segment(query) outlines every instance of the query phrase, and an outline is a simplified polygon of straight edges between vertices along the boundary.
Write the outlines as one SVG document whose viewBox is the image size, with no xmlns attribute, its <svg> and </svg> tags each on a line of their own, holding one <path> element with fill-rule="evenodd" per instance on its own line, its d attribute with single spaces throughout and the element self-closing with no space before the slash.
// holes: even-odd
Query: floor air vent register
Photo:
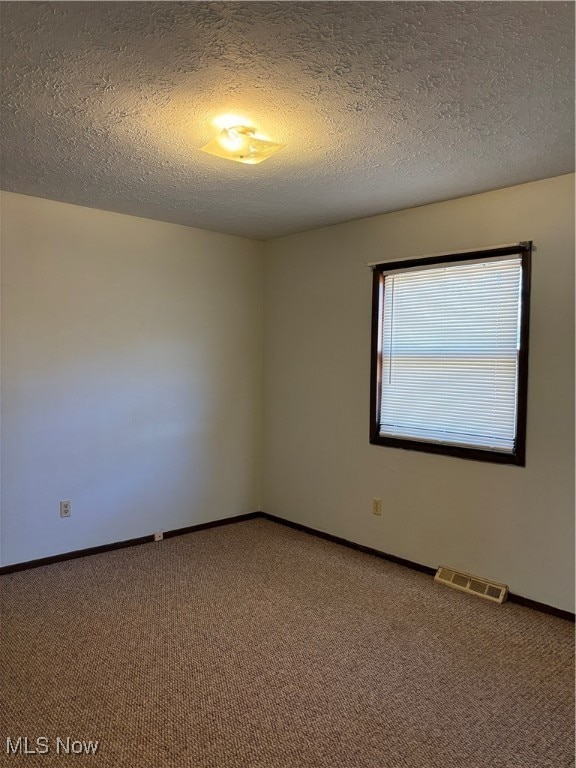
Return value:
<svg viewBox="0 0 576 768">
<path fill-rule="evenodd" d="M 469 593 L 500 604 L 504 602 L 508 593 L 508 586 L 490 581 L 478 577 L 441 566 L 436 573 L 434 580 L 437 582 L 461 591 Z"/>
</svg>

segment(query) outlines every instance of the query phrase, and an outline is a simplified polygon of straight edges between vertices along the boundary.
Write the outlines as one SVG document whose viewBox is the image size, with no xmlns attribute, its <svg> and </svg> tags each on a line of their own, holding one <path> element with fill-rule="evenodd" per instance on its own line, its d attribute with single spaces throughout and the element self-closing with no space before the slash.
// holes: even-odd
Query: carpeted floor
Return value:
<svg viewBox="0 0 576 768">
<path fill-rule="evenodd" d="M 435 585 L 430 577 L 265 520 L 255 520 L 1 577 L 2 607 L 0 670 L 1 691 L 0 764 L 17 768 L 59 765 L 101 768 L 536 768 L 566 768 L 574 765 L 574 632 L 571 623 L 509 603 L 502 607 Z M 6 755 L 6 739 L 48 737 L 48 755 Z M 87 756 L 56 754 L 57 738 L 100 741 L 96 755 Z"/>
</svg>

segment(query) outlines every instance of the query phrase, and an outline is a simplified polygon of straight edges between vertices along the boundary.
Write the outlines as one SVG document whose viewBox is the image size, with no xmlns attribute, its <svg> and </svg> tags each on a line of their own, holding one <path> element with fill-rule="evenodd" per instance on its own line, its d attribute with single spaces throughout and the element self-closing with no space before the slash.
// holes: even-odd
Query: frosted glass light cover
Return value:
<svg viewBox="0 0 576 768">
<path fill-rule="evenodd" d="M 215 138 L 202 147 L 201 150 L 211 155 L 246 164 L 258 164 L 285 146 L 284 144 L 280 144 L 256 137 L 254 129 L 242 126 L 227 127 Z"/>
</svg>

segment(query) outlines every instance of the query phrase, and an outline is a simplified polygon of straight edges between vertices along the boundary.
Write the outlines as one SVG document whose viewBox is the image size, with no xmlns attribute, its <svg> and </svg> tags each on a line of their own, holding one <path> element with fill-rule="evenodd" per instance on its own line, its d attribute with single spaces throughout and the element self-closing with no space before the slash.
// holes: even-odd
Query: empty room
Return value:
<svg viewBox="0 0 576 768">
<path fill-rule="evenodd" d="M 0 1 L 0 319 L 0 764 L 9 768 L 64 766 L 107 768 L 570 768 L 574 766 L 574 569 L 575 4 L 566 2 L 17 2 Z"/>
</svg>

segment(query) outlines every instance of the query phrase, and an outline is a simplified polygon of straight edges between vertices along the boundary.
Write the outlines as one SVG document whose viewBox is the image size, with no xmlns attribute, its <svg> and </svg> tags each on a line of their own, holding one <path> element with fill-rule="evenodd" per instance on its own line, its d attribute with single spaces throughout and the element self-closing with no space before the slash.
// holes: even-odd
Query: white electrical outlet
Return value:
<svg viewBox="0 0 576 768">
<path fill-rule="evenodd" d="M 382 514 L 382 500 L 379 498 L 373 498 L 372 505 L 372 513 L 377 516 L 381 516 Z"/>
<path fill-rule="evenodd" d="M 71 501 L 67 500 L 65 501 L 60 501 L 60 518 L 66 518 L 71 516 Z"/>
<path fill-rule="evenodd" d="M 154 541 L 162 541 L 163 539 L 163 532 L 156 532 L 152 535 L 154 535 Z"/>
</svg>

